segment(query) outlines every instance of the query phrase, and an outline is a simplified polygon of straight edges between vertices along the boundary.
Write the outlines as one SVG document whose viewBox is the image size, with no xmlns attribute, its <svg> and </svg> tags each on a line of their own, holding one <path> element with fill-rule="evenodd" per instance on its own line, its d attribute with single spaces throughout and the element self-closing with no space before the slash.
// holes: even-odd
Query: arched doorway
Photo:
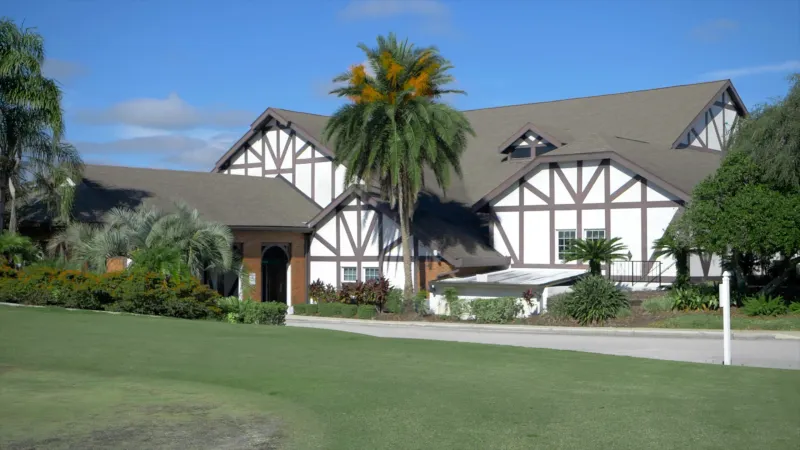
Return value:
<svg viewBox="0 0 800 450">
<path fill-rule="evenodd" d="M 279 245 L 272 245 L 264 248 L 262 252 L 261 271 L 261 298 L 262 302 L 271 301 L 285 303 L 287 299 L 287 271 L 289 264 L 288 250 L 285 246 Z"/>
</svg>

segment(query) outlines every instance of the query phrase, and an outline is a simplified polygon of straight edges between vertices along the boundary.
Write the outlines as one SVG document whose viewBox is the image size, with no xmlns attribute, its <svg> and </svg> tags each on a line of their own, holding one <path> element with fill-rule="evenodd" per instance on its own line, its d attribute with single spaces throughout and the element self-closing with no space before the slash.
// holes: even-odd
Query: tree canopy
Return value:
<svg viewBox="0 0 800 450">
<path fill-rule="evenodd" d="M 332 115 L 324 129 L 324 140 L 335 147 L 337 160 L 346 167 L 346 180 L 349 184 L 363 182 L 377 189 L 398 210 L 404 259 L 406 299 L 410 298 L 413 289 L 411 269 L 410 225 L 419 193 L 431 177 L 442 189 L 448 186 L 452 172 L 460 176 L 460 157 L 466 147 L 467 137 L 473 131 L 465 115 L 440 100 L 443 94 L 462 94 L 462 91 L 446 88 L 454 79 L 448 72 L 454 67 L 433 47 L 418 48 L 406 41 L 399 41 L 393 33 L 386 37 L 378 36 L 376 47 L 359 44 L 367 59 L 368 68 L 363 64 L 356 65 L 333 80 L 344 85 L 335 89 L 331 93 L 351 100 Z"/>
<path fill-rule="evenodd" d="M 794 75 L 788 96 L 772 104 L 760 107 L 749 117 L 741 121 L 734 135 L 732 143 L 717 172 L 696 186 L 685 218 L 690 229 L 694 247 L 723 256 L 743 278 L 747 276 L 751 265 L 746 262 L 753 259 L 764 265 L 782 267 L 787 274 L 797 262 L 800 254 L 800 77 Z"/>
</svg>

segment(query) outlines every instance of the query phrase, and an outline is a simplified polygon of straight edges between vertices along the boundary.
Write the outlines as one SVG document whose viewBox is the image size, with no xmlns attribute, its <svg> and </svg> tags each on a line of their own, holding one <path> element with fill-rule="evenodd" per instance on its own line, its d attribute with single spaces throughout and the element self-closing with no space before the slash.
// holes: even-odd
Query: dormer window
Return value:
<svg viewBox="0 0 800 450">
<path fill-rule="evenodd" d="M 535 126 L 531 123 L 528 123 L 511 136 L 498 147 L 498 151 L 504 156 L 504 160 L 527 160 L 553 150 L 566 143 L 565 138 L 557 139 L 552 135 Z M 565 132 L 556 130 L 561 135 L 566 135 Z M 549 130 L 554 130 L 551 126 Z"/>
<path fill-rule="evenodd" d="M 532 150 L 530 146 L 520 146 L 511 150 L 509 155 L 510 159 L 514 160 L 519 159 L 529 159 L 532 155 Z"/>
</svg>

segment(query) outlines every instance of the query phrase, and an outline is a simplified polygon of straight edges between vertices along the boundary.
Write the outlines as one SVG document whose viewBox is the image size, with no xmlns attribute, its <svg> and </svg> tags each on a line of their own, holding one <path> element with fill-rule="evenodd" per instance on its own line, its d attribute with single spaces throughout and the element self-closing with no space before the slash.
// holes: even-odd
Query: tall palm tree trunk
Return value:
<svg viewBox="0 0 800 450">
<path fill-rule="evenodd" d="M 11 179 L 9 179 L 8 184 L 9 191 L 10 195 L 10 210 L 8 228 L 11 233 L 16 233 L 17 229 L 16 206 L 16 189 Z"/>
<path fill-rule="evenodd" d="M 408 212 L 408 206 L 406 197 L 407 193 L 402 184 L 399 190 L 398 206 L 398 210 L 400 218 L 401 243 L 403 252 L 404 280 L 404 297 L 408 307 L 411 303 L 413 294 L 412 263 L 411 255 L 410 234 L 410 220 Z"/>
<path fill-rule="evenodd" d="M 5 212 L 6 202 L 5 187 L 7 184 L 7 180 L 4 174 L 0 176 L 0 233 L 5 229 Z"/>
</svg>

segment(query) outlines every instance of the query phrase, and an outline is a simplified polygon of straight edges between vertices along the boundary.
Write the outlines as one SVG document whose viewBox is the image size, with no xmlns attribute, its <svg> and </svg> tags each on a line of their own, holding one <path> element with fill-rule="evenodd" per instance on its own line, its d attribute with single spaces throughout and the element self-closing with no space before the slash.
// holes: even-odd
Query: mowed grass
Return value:
<svg viewBox="0 0 800 450">
<path fill-rule="evenodd" d="M 628 449 L 658 448 L 797 449 L 800 438 L 800 372 L 681 363 L 548 350 L 430 341 L 385 339 L 321 330 L 281 327 L 251 326 L 44 309 L 0 307 L 0 447 L 71 448 L 163 448 L 486 449 L 571 449 L 575 448 Z"/>
<path fill-rule="evenodd" d="M 731 328 L 735 330 L 769 330 L 792 331 L 800 331 L 800 314 L 794 314 L 775 317 L 750 317 L 742 315 L 731 315 Z M 721 312 L 717 313 L 694 313 L 677 316 L 665 319 L 651 324 L 652 327 L 694 329 L 723 329 L 723 320 Z"/>
</svg>

